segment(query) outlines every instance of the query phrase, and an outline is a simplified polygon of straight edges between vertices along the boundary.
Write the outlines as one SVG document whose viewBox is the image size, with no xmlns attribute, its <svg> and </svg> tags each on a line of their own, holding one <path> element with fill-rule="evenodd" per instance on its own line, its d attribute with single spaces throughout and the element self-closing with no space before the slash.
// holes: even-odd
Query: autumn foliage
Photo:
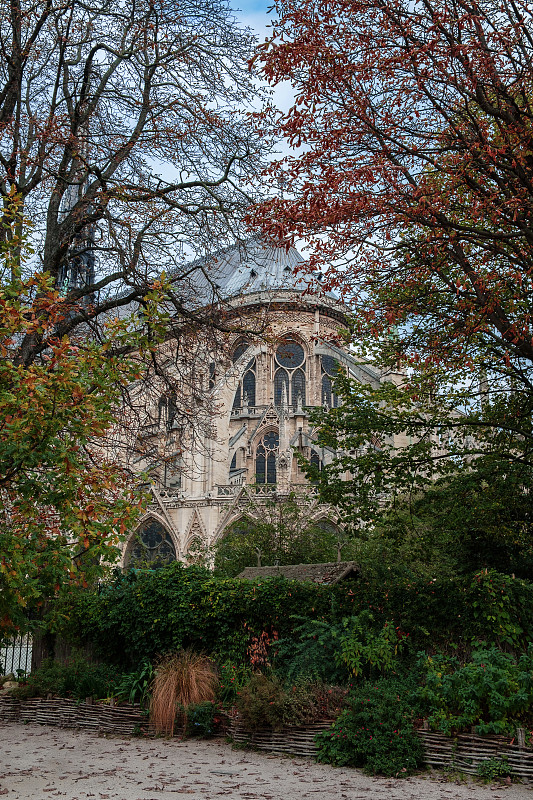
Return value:
<svg viewBox="0 0 533 800">
<path fill-rule="evenodd" d="M 282 0 L 274 34 L 256 56 L 270 82 L 290 80 L 296 95 L 292 109 L 278 120 L 280 133 L 298 150 L 270 168 L 275 184 L 286 187 L 285 197 L 275 196 L 256 211 L 256 222 L 276 238 L 311 237 L 311 266 L 329 264 L 329 284 L 337 286 L 356 309 L 360 333 L 383 334 L 397 326 L 398 333 L 389 355 L 434 366 L 469 367 L 475 359 L 494 374 L 510 374 L 529 393 L 529 372 L 533 356 L 532 284 L 533 256 L 533 172 L 532 13 L 529 4 L 454 0 L 384 0 Z"/>
<path fill-rule="evenodd" d="M 17 223 L 16 203 L 12 204 L 12 237 L 2 245 L 2 281 L 0 285 L 0 633 L 22 626 L 25 612 L 36 613 L 41 604 L 72 584 L 85 585 L 102 571 L 101 561 L 113 562 L 118 554 L 117 544 L 138 513 L 142 496 L 137 493 L 129 475 L 109 453 L 109 432 L 117 424 L 119 388 L 135 376 L 134 363 L 109 354 L 108 350 L 124 336 L 124 323 L 109 322 L 106 341 L 100 341 L 54 337 L 54 330 L 66 312 L 64 302 L 45 274 L 35 273 L 24 279 L 21 275 L 20 251 L 25 245 L 14 233 Z M 39 356 L 27 365 L 12 356 L 23 336 L 48 343 Z"/>
</svg>

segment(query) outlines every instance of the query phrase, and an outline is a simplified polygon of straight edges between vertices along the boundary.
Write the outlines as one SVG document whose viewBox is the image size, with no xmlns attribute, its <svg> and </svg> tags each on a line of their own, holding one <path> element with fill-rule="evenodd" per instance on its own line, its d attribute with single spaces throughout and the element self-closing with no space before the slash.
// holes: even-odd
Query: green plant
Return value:
<svg viewBox="0 0 533 800">
<path fill-rule="evenodd" d="M 423 714 L 427 715 L 431 727 L 447 734 L 457 731 L 467 730 L 473 725 L 479 734 L 513 734 L 518 724 L 531 720 L 533 713 L 533 643 L 518 659 L 493 647 L 474 651 L 469 662 L 461 664 L 458 659 L 438 654 L 432 657 L 422 656 L 419 663 L 424 675 L 423 683 L 416 692 L 416 700 Z"/>
<path fill-rule="evenodd" d="M 268 676 L 262 673 L 258 672 L 253 674 L 248 682 L 239 693 L 236 704 L 243 724 L 247 730 L 254 731 L 261 727 L 273 727 L 274 729 L 282 727 L 279 710 L 282 706 L 285 693 L 281 681 L 274 675 Z"/>
<path fill-rule="evenodd" d="M 183 707 L 185 712 L 185 726 L 187 722 L 187 711 L 189 706 L 214 700 L 218 683 L 218 675 L 214 663 L 206 656 L 190 650 L 182 650 L 181 652 L 169 654 L 162 659 L 156 667 L 150 706 L 150 717 L 157 732 L 169 735 L 173 733 L 178 705 Z"/>
<path fill-rule="evenodd" d="M 299 615 L 293 617 L 294 621 L 300 623 L 295 626 L 290 636 L 284 637 L 276 643 L 274 651 L 274 661 L 276 669 L 289 682 L 296 680 L 303 675 L 310 680 L 335 684 L 347 684 L 349 677 L 349 673 L 344 662 L 337 658 L 340 638 L 344 629 L 342 623 L 335 623 L 330 620 L 322 620 L 310 619 Z"/>
<path fill-rule="evenodd" d="M 476 769 L 476 774 L 487 781 L 492 781 L 496 778 L 509 776 L 512 774 L 508 762 L 507 758 L 505 755 L 500 758 L 494 757 L 485 759 L 479 763 Z"/>
<path fill-rule="evenodd" d="M 46 697 L 49 693 L 62 697 L 72 697 L 79 700 L 84 700 L 88 697 L 103 698 L 113 695 L 120 679 L 120 672 L 114 667 L 107 665 L 89 662 L 82 655 L 74 655 L 71 660 L 64 664 L 57 661 L 49 660 L 44 661 L 41 667 L 29 675 L 27 679 L 17 688 L 13 690 L 13 695 L 21 699 L 32 697 Z"/>
<path fill-rule="evenodd" d="M 413 714 L 410 702 L 410 696 L 413 686 L 411 681 L 388 677 L 373 681 L 367 680 L 353 691 L 348 701 L 349 707 L 342 712 L 330 729 L 317 735 L 318 760 L 340 766 L 348 765 L 362 768 L 367 772 L 388 775 L 406 776 L 418 768 L 422 761 L 422 748 L 413 727 Z"/>
<path fill-rule="evenodd" d="M 335 716 L 342 706 L 347 691 L 339 687 L 331 687 L 315 681 L 309 681 L 302 677 L 291 683 L 283 684 L 279 677 L 274 674 L 267 675 L 260 673 L 254 673 L 247 684 L 240 692 L 236 704 L 244 727 L 251 732 L 262 727 L 268 727 L 278 730 L 286 726 L 295 726 L 310 723 L 327 716 Z"/>
<path fill-rule="evenodd" d="M 206 738 L 212 736 L 216 733 L 220 723 L 220 718 L 217 714 L 217 710 L 215 704 L 211 702 L 196 704 L 191 704 L 187 709 L 185 728 L 185 735 L 190 736 Z"/>
<path fill-rule="evenodd" d="M 148 661 L 144 661 L 139 669 L 134 672 L 124 674 L 118 683 L 115 692 L 115 697 L 119 700 L 133 704 L 137 702 L 144 707 L 149 706 L 151 686 L 153 680 L 154 672 L 152 664 Z"/>
<path fill-rule="evenodd" d="M 239 693 L 248 682 L 251 676 L 251 668 L 247 665 L 236 664 L 231 661 L 225 661 L 219 668 L 219 681 L 218 696 L 223 705 L 233 705 L 235 702 Z"/>
<path fill-rule="evenodd" d="M 396 666 L 396 658 L 402 638 L 401 631 L 390 621 L 385 621 L 380 629 L 374 630 L 375 617 L 371 612 L 364 610 L 359 615 L 343 619 L 342 624 L 344 632 L 339 641 L 339 652 L 335 654 L 335 660 L 344 664 L 354 676 L 390 671 Z"/>
<path fill-rule="evenodd" d="M 300 616 L 294 618 L 302 623 L 295 627 L 292 636 L 278 641 L 276 649 L 276 666 L 291 681 L 301 674 L 322 681 L 347 684 L 350 677 L 390 671 L 396 666 L 398 652 L 401 647 L 404 636 L 399 627 L 389 620 L 381 621 L 374 613 L 365 609 L 358 614 L 344 617 L 338 622 L 307 619 Z"/>
<path fill-rule="evenodd" d="M 330 683 L 348 683 L 350 674 L 345 664 L 334 661 L 334 652 L 339 650 L 339 637 L 348 633 L 341 622 L 369 610 L 375 619 L 368 627 L 376 637 L 388 622 L 394 625 L 401 658 L 424 649 L 449 648 L 450 642 L 456 644 L 461 655 L 469 655 L 473 642 L 481 640 L 520 652 L 527 648 L 528 641 L 533 641 L 533 583 L 497 573 L 427 577 L 416 576 L 406 562 L 383 561 L 379 552 L 371 570 L 368 562 L 358 581 L 329 587 L 279 578 L 253 581 L 214 578 L 206 569 L 175 563 L 157 572 L 130 572 L 102 585 L 98 593 L 89 591 L 73 593 L 54 614 L 65 621 L 60 633 L 72 643 L 90 642 L 98 656 L 131 672 L 142 659 L 154 660 L 158 654 L 189 647 L 212 654 L 219 663 L 245 664 L 251 642 L 265 631 L 278 633 L 278 641 L 271 644 L 270 657 L 277 673 L 293 681 L 299 673 Z M 497 611 L 500 601 L 504 606 L 501 614 Z"/>
</svg>

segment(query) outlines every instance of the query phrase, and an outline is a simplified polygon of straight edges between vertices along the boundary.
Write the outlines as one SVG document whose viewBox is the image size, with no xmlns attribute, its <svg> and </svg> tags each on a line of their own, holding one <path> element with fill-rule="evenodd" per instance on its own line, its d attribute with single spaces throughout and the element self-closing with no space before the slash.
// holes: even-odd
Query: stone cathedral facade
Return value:
<svg viewBox="0 0 533 800">
<path fill-rule="evenodd" d="M 309 290 L 309 285 L 298 276 L 298 267 L 303 259 L 293 247 L 287 252 L 254 238 L 245 251 L 229 250 L 219 257 L 216 273 L 217 287 L 230 304 L 245 329 L 247 318 L 267 320 L 267 335 L 253 341 L 242 334 L 233 338 L 225 365 L 212 365 L 211 391 L 218 411 L 213 418 L 213 430 L 195 451 L 183 454 L 182 475 L 152 486 L 153 499 L 137 530 L 130 536 L 123 551 L 124 566 L 140 561 L 166 562 L 175 559 L 186 561 L 195 544 L 212 545 L 252 505 L 257 510 L 266 499 L 281 500 L 292 492 L 309 520 L 327 519 L 329 510 L 319 505 L 294 456 L 299 451 L 316 464 L 327 463 L 335 454 L 315 446 L 307 409 L 318 406 L 337 406 L 333 380 L 339 366 L 364 383 L 378 384 L 385 378 L 369 364 L 359 363 L 342 345 L 342 331 L 346 326 L 345 309 L 333 295 Z M 388 374 L 386 380 L 398 380 L 398 376 Z"/>
</svg>

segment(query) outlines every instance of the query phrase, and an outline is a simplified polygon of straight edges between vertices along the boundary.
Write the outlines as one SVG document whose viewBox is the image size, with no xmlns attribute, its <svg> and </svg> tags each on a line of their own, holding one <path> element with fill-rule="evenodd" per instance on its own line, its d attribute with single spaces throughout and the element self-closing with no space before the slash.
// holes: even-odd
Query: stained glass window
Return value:
<svg viewBox="0 0 533 800">
<path fill-rule="evenodd" d="M 339 361 L 332 356 L 328 355 L 321 355 L 321 362 L 323 371 L 331 377 L 335 377 L 338 371 L 339 365 Z"/>
<path fill-rule="evenodd" d="M 292 404 L 296 406 L 298 402 L 301 402 L 302 406 L 305 405 L 305 376 L 302 369 L 296 369 L 292 376 Z"/>
<path fill-rule="evenodd" d="M 280 406 L 283 398 L 283 387 L 285 387 L 285 398 L 287 405 L 295 407 L 298 403 L 298 399 L 301 398 L 301 404 L 305 405 L 305 351 L 301 344 L 290 338 L 286 338 L 278 345 L 275 355 L 276 369 L 274 379 L 274 402 L 276 406 Z"/>
<path fill-rule="evenodd" d="M 289 379 L 288 374 L 285 369 L 280 368 L 276 371 L 274 381 L 274 402 L 276 406 L 280 406 L 284 395 L 285 403 L 289 404 Z M 283 387 L 285 387 L 285 392 L 283 392 Z"/>
<path fill-rule="evenodd" d="M 147 519 L 138 529 L 134 535 L 127 559 L 127 567 L 148 567 L 152 569 L 160 568 L 176 560 L 176 550 L 169 534 L 161 523 L 154 519 Z"/>
<path fill-rule="evenodd" d="M 248 406 L 255 406 L 256 400 L 256 379 L 254 371 L 250 369 L 244 375 L 242 384 L 243 396 L 243 402 L 245 394 Z"/>
<path fill-rule="evenodd" d="M 239 409 L 243 407 L 245 399 L 244 395 L 246 395 L 247 405 L 253 407 L 256 403 L 256 360 L 252 357 L 246 366 L 244 373 L 239 382 L 235 395 L 233 403 L 233 409 Z M 234 351 L 232 359 L 234 364 L 250 346 L 248 342 L 241 342 Z"/>
<path fill-rule="evenodd" d="M 240 357 L 250 346 L 248 342 L 242 342 L 238 344 L 233 353 L 232 359 L 234 364 Z"/>
<path fill-rule="evenodd" d="M 339 404 L 338 398 L 334 389 L 334 380 L 337 375 L 340 366 L 338 360 L 329 355 L 321 355 L 322 387 L 322 405 L 326 405 L 330 408 L 337 408 Z"/>
<path fill-rule="evenodd" d="M 276 351 L 276 360 L 279 365 L 286 368 L 291 369 L 297 368 L 303 364 L 305 355 L 303 347 L 297 342 L 291 339 L 286 339 L 281 342 Z"/>
<path fill-rule="evenodd" d="M 279 445 L 279 434 L 273 430 L 263 436 L 256 449 L 256 483 L 261 484 L 275 484 L 277 480 L 276 460 L 277 452 Z"/>
</svg>

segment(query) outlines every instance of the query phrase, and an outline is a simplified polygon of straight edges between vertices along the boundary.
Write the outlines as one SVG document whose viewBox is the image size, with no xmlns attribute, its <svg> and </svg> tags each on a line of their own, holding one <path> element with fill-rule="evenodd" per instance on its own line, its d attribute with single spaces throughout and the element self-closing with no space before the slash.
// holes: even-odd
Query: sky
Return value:
<svg viewBox="0 0 533 800">
<path fill-rule="evenodd" d="M 267 9 L 274 3 L 269 0 L 234 0 L 228 4 L 234 9 L 236 14 L 242 21 L 256 32 L 262 40 L 266 34 L 266 26 L 268 25 L 271 15 L 267 13 Z"/>
<path fill-rule="evenodd" d="M 269 13 L 268 9 L 272 7 L 274 0 L 229 0 L 228 4 L 241 24 L 251 29 L 256 36 L 259 42 L 263 42 L 271 33 L 271 20 L 277 16 L 275 11 Z M 278 108 L 283 111 L 288 111 L 293 104 L 294 94 L 289 82 L 284 82 L 273 88 L 273 101 Z M 286 149 L 282 148 L 285 154 Z"/>
</svg>

